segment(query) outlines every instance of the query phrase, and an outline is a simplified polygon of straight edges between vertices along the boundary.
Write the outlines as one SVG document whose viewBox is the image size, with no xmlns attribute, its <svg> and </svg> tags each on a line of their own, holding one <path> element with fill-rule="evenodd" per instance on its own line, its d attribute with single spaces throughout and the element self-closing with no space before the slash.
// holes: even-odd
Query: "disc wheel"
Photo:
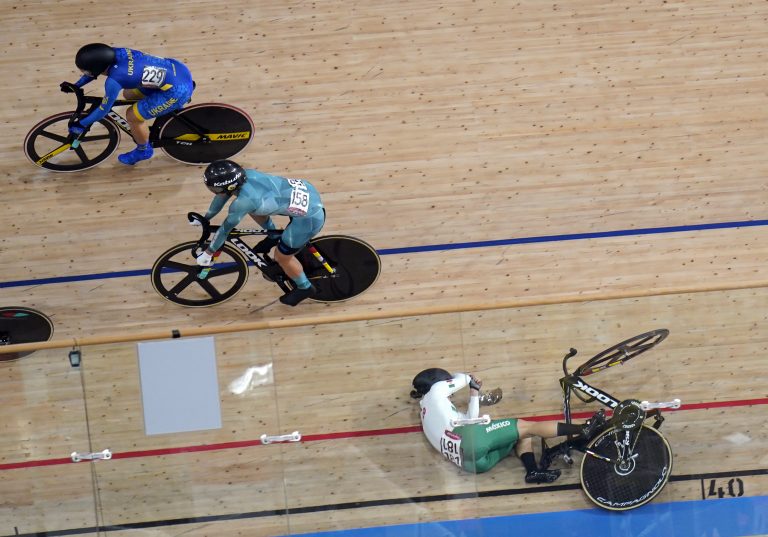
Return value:
<svg viewBox="0 0 768 537">
<path fill-rule="evenodd" d="M 225 243 L 213 266 L 208 271 L 197 265 L 194 251 L 199 243 L 195 241 L 190 241 L 175 246 L 163 253 L 156 261 L 151 271 L 152 287 L 162 296 L 173 303 L 189 307 L 205 307 L 223 302 L 233 297 L 246 283 L 248 276 L 248 265 L 243 255 L 231 245 Z"/>
<path fill-rule="evenodd" d="M 14 360 L 28 355 L 35 351 L 11 353 L 2 354 L 2 346 L 7 345 L 48 341 L 53 333 L 53 324 L 48 316 L 36 310 L 23 307 L 0 307 L 0 362 Z"/>
<path fill-rule="evenodd" d="M 621 342 L 599 353 L 580 366 L 575 373 L 578 376 L 586 376 L 616 365 L 620 365 L 637 356 L 649 350 L 657 345 L 669 335 L 669 330 L 665 329 L 658 329 L 644 333 Z"/>
<path fill-rule="evenodd" d="M 112 122 L 106 119 L 102 119 L 93 124 L 87 133 L 80 140 L 79 146 L 75 149 L 68 148 L 57 154 L 50 156 L 52 152 L 69 142 L 68 124 L 73 112 L 63 112 L 43 120 L 30 130 L 24 141 L 24 151 L 28 159 L 36 165 L 52 171 L 61 172 L 73 172 L 88 169 L 97 165 L 105 160 L 115 151 L 120 141 L 120 131 Z"/>
<path fill-rule="evenodd" d="M 311 243 L 334 271 L 332 274 L 312 253 L 309 248 L 304 248 L 297 255 L 309 279 L 317 289 L 317 293 L 311 300 L 323 302 L 334 302 L 343 301 L 361 294 L 375 283 L 381 271 L 381 263 L 379 255 L 370 245 L 356 238 L 340 235 L 330 235 L 313 239 Z"/>
<path fill-rule="evenodd" d="M 589 499 L 602 508 L 618 511 L 633 509 L 649 502 L 659 494 L 669 479 L 672 469 L 672 451 L 665 437 L 655 428 L 643 425 L 638 434 L 631 458 L 625 458 L 623 463 L 610 462 L 599 457 L 604 457 L 613 461 L 619 460 L 617 445 L 625 433 L 622 429 L 613 427 L 606 430 L 589 443 L 581 465 L 580 474 L 584 490 Z M 589 450 L 599 456 L 590 455 Z"/>
<path fill-rule="evenodd" d="M 170 157 L 187 164 L 201 164 L 232 157 L 244 149 L 251 141 L 254 130 L 253 122 L 246 112 L 229 105 L 209 103 L 204 103 L 186 107 L 174 115 L 170 115 L 159 128 L 158 135 L 160 141 L 159 145 Z M 200 132 L 208 134 L 210 141 L 201 141 Z"/>
</svg>

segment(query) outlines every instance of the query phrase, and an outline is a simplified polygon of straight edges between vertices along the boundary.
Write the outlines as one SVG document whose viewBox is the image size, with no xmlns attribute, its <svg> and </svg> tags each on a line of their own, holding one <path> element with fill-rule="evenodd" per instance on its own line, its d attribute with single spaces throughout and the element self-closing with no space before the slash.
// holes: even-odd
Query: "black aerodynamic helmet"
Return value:
<svg viewBox="0 0 768 537">
<path fill-rule="evenodd" d="M 101 43 L 93 43 L 82 46 L 77 52 L 75 62 L 77 67 L 92 77 L 96 77 L 108 69 L 115 61 L 116 56 L 113 48 L 108 45 Z"/>
<path fill-rule="evenodd" d="M 422 371 L 415 376 L 412 383 L 414 389 L 410 396 L 417 399 L 427 394 L 435 383 L 452 379 L 453 375 L 444 369 L 436 368 L 431 368 Z"/>
<path fill-rule="evenodd" d="M 234 162 L 229 160 L 217 160 L 208 165 L 204 173 L 204 181 L 209 190 L 215 194 L 232 193 L 245 183 L 246 177 L 245 171 L 241 166 Z"/>
</svg>

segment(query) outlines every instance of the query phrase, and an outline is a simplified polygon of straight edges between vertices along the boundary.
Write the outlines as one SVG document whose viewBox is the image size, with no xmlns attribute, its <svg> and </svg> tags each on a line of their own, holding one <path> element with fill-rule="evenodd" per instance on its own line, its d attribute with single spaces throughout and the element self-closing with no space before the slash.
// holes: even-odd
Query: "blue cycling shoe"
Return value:
<svg viewBox="0 0 768 537">
<path fill-rule="evenodd" d="M 141 149 L 137 146 L 135 149 L 127 153 L 122 154 L 118 156 L 118 160 L 122 163 L 126 165 L 134 165 L 138 162 L 144 160 L 150 159 L 153 155 L 153 148 L 149 147 L 145 149 Z"/>
</svg>

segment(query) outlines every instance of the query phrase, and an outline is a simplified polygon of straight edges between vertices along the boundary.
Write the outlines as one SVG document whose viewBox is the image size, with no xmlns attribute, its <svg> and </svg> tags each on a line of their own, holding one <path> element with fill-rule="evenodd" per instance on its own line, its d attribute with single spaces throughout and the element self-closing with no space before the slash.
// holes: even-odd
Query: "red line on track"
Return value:
<svg viewBox="0 0 768 537">
<path fill-rule="evenodd" d="M 263 445 L 261 440 L 249 440 L 203 445 L 116 453 L 112 454 L 112 459 L 121 459 L 169 455 L 187 453 L 243 448 Z M 301 442 L 308 442 L 400 434 L 416 433 L 421 431 L 421 426 L 408 426 L 406 427 L 307 435 L 302 436 Z M 686 404 L 679 409 L 670 411 L 710 409 L 763 405 L 768 404 L 768 398 Z M 72 463 L 71 458 L 59 458 L 34 461 L 0 464 L 0 470 L 7 470 L 36 467 L 59 465 Z M 552 414 L 548 415 L 524 417 L 530 421 L 543 421 L 554 420 L 562 418 L 563 414 Z M 572 413 L 572 418 L 584 418 L 592 416 L 591 412 Z"/>
</svg>

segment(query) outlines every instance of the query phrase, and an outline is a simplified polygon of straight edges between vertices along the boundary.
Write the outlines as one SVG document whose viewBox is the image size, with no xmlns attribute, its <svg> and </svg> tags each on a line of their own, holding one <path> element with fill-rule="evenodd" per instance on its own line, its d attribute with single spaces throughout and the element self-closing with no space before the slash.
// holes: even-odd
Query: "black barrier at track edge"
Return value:
<svg viewBox="0 0 768 537">
<path fill-rule="evenodd" d="M 579 484 L 555 485 L 486 491 L 404 498 L 396 498 L 305 507 L 301 508 L 269 510 L 262 511 L 175 519 L 83 528 L 21 534 L 17 533 L 6 535 L 0 537 L 57 537 L 71 535 L 80 535 L 104 532 L 152 528 L 157 527 L 210 522 L 302 514 L 318 512 L 417 503 L 423 503 L 478 498 L 508 496 L 581 489 L 580 483 Z M 754 469 L 711 473 L 670 476 L 670 482 L 694 481 L 704 479 L 714 479 L 727 477 L 768 475 L 768 469 Z"/>
</svg>

